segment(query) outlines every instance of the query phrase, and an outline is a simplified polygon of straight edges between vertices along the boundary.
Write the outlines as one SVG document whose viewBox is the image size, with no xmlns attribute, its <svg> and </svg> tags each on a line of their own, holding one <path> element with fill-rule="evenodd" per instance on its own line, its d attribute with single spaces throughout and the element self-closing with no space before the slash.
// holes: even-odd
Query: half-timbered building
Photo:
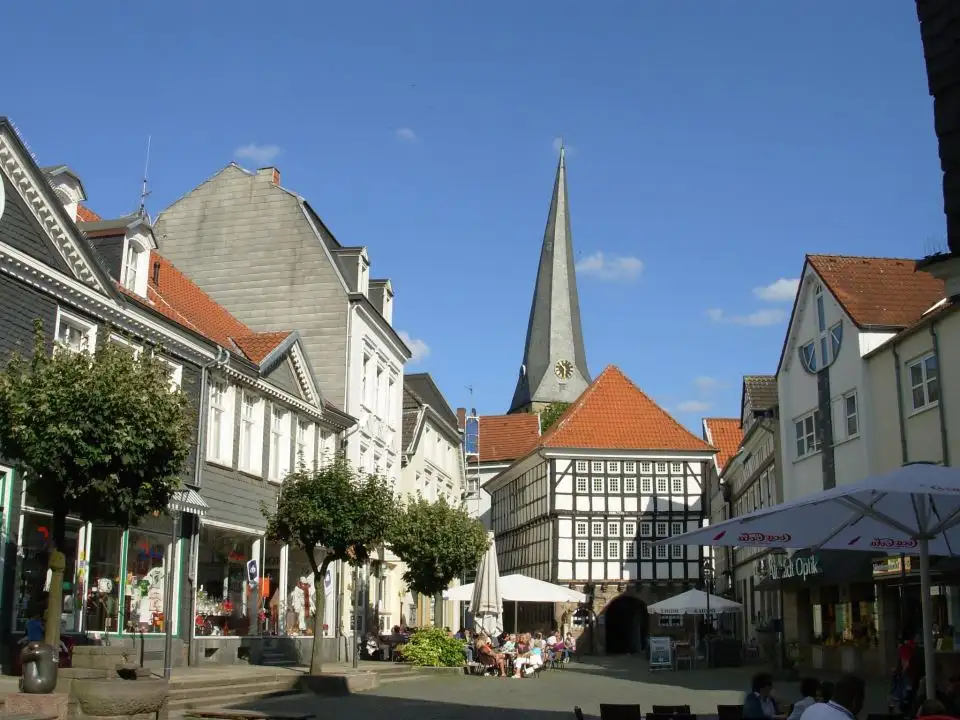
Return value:
<svg viewBox="0 0 960 720">
<path fill-rule="evenodd" d="M 653 545 L 656 540 L 703 526 L 705 517 L 703 477 L 715 450 L 672 418 L 614 366 L 607 367 L 527 454 L 486 484 L 492 500 L 491 515 L 501 574 L 521 573 L 545 581 L 569 585 L 586 593 L 601 619 L 594 646 L 612 652 L 637 651 L 647 636 L 646 605 L 699 584 L 702 572 L 700 547 Z M 573 608 L 565 607 L 554 620 L 565 625 Z"/>
</svg>

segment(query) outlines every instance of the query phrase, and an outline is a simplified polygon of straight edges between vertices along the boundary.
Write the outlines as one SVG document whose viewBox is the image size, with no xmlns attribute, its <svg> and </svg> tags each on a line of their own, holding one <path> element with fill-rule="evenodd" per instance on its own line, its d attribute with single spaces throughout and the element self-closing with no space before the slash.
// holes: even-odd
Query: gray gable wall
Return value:
<svg viewBox="0 0 960 720">
<path fill-rule="evenodd" d="M 293 371 L 289 358 L 284 358 L 275 368 L 265 375 L 264 379 L 273 385 L 299 398 L 303 398 L 303 394 L 301 390 L 300 385 Z"/>
<path fill-rule="evenodd" d="M 124 239 L 123 235 L 116 236 L 88 238 L 89 243 L 93 246 L 100 255 L 109 274 L 115 279 L 120 280 L 122 277 L 122 258 Z"/>
<path fill-rule="evenodd" d="M 322 394 L 342 410 L 345 403 L 348 300 L 342 284 L 322 244 L 308 223 L 295 196 L 273 185 L 272 176 L 248 174 L 235 166 L 228 167 L 162 212 L 154 227 L 160 252 L 217 302 L 254 330 L 299 329 L 306 353 L 312 362 Z"/>
<path fill-rule="evenodd" d="M 46 233 L 23 202 L 18 192 L 1 172 L 0 180 L 4 185 L 6 199 L 3 214 L 0 218 L 0 239 L 14 248 L 52 267 L 73 278 L 74 274 L 58 251 L 53 245 Z"/>
</svg>

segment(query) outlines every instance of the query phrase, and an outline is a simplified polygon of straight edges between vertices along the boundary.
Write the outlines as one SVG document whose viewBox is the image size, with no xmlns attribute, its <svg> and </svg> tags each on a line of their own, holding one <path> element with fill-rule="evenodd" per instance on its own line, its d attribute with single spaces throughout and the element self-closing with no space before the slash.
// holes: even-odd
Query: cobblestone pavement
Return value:
<svg viewBox="0 0 960 720">
<path fill-rule="evenodd" d="M 587 716 L 599 717 L 599 703 L 636 703 L 647 713 L 653 704 L 689 704 L 693 713 L 714 715 L 718 704 L 740 704 L 751 675 L 759 668 L 744 668 L 648 673 L 644 660 L 629 658 L 594 658 L 570 665 L 567 669 L 546 671 L 538 678 L 520 680 L 459 676 L 432 677 L 385 682 L 377 690 L 340 698 L 320 698 L 304 695 L 260 701 L 241 707 L 266 711 L 313 712 L 319 720 L 372 720 L 493 719 L 518 720 L 522 717 L 540 720 L 573 720 L 573 706 L 579 705 Z M 870 685 L 866 711 L 885 712 L 886 690 L 881 683 Z M 778 694 L 788 702 L 798 699 L 797 682 L 779 685 Z"/>
</svg>

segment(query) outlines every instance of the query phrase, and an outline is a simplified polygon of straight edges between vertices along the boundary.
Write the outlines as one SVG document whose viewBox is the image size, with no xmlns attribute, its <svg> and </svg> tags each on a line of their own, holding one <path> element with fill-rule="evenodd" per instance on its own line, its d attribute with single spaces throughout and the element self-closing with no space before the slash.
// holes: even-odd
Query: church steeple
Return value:
<svg viewBox="0 0 960 720">
<path fill-rule="evenodd" d="M 573 402 L 590 383 L 582 334 L 568 202 L 565 151 L 561 145 L 559 158 L 534 291 L 527 332 L 522 365 L 509 412 L 536 411 L 553 402 Z"/>
</svg>

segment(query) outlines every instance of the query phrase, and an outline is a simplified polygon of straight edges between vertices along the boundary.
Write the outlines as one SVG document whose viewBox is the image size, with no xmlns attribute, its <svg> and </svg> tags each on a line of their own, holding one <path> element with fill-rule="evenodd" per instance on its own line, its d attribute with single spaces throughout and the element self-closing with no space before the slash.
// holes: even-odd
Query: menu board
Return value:
<svg viewBox="0 0 960 720">
<path fill-rule="evenodd" d="M 672 650 L 671 639 L 668 637 L 650 637 L 648 641 L 649 655 L 650 656 L 649 665 L 651 669 L 672 667 Z"/>
</svg>

